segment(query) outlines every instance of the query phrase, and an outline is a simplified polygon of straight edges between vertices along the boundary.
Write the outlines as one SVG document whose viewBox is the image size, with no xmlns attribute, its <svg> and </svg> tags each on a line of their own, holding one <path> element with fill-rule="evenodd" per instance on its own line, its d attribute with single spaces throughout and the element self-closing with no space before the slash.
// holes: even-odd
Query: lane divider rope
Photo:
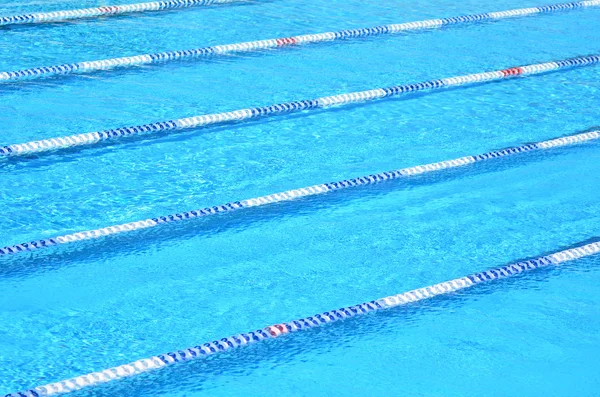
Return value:
<svg viewBox="0 0 600 397">
<path fill-rule="evenodd" d="M 584 143 L 597 140 L 600 136 L 600 130 L 587 132 L 553 139 L 465 157 L 390 171 L 334 182 L 315 185 L 254 198 L 231 202 L 225 204 L 153 218 L 92 230 L 73 233 L 0 248 L 0 257 L 13 255 L 30 251 L 35 251 L 61 245 L 73 243 L 85 240 L 99 239 L 111 235 L 129 233 L 139 230 L 157 227 L 167 224 L 220 214 L 228 213 L 242 209 L 269 205 L 274 203 L 290 201 L 302 198 L 354 187 L 374 184 L 391 180 L 460 167 L 489 160 L 531 152 Z"/>
<path fill-rule="evenodd" d="M 267 116 L 273 116 L 363 102 L 424 91 L 431 91 L 454 87 L 508 79 L 520 76 L 535 75 L 560 70 L 594 65 L 600 62 L 600 55 L 591 55 L 552 62 L 515 67 L 502 70 L 472 74 L 417 83 L 378 88 L 365 91 L 342 94 L 307 100 L 301 100 L 260 107 L 237 110 L 223 113 L 211 114 L 171 120 L 130 127 L 126 127 L 27 142 L 0 147 L 0 157 L 16 157 L 76 147 L 89 146 L 108 141 L 113 141 L 139 135 L 163 133 L 167 132 L 256 119 Z"/>
<path fill-rule="evenodd" d="M 584 8 L 600 6 L 600 0 L 591 0 L 536 7 L 519 9 L 421 21 L 345 30 L 340 31 L 263 40 L 176 51 L 172 51 L 109 59 L 72 63 L 43 67 L 38 67 L 7 72 L 0 72 L 0 81 L 14 81 L 29 80 L 59 75 L 89 73 L 97 71 L 167 62 L 177 60 L 192 59 L 209 56 L 258 51 L 268 49 L 273 49 L 297 45 L 331 41 L 344 40 L 349 38 L 370 37 L 403 32 L 439 28 L 452 25 L 460 25 L 470 23 L 496 20 Z"/>
<path fill-rule="evenodd" d="M 425 287 L 355 305 L 332 310 L 292 321 L 268 326 L 259 330 L 243 333 L 220 339 L 200 345 L 143 359 L 108 369 L 37 387 L 26 391 L 9 394 L 5 397 L 35 397 L 56 395 L 70 392 L 160 369 L 176 364 L 198 359 L 270 339 L 278 338 L 287 334 L 319 327 L 350 318 L 399 307 L 443 295 L 451 294 L 477 285 L 518 275 L 532 270 L 549 266 L 556 266 L 582 258 L 597 255 L 600 251 L 600 242 L 595 242 L 532 259 L 523 261 L 484 271 Z"/>
<path fill-rule="evenodd" d="M 106 6 L 82 9 L 54 11 L 55 12 L 42 12 L 0 17 L 0 26 L 27 24 L 37 24 L 61 22 L 105 16 L 110 16 L 155 11 L 171 10 L 199 6 L 205 6 L 215 4 L 221 4 L 248 1 L 246 0 L 169 0 L 167 1 L 160 1 L 121 5 Z"/>
</svg>

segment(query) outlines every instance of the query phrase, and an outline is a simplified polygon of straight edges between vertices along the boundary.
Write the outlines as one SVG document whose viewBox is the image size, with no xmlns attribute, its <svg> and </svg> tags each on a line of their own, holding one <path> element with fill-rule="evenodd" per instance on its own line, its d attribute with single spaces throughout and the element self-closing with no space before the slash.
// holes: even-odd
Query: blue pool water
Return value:
<svg viewBox="0 0 600 397">
<path fill-rule="evenodd" d="M 409 290 L 569 246 L 600 235 L 600 145 L 588 144 L 483 164 L 469 169 L 378 185 L 169 227 L 0 260 L 0 394 L 44 384 L 272 324 Z M 315 184 L 462 156 L 587 130 L 599 125 L 600 66 L 226 126 L 199 129 L 169 136 L 0 163 L 1 246 L 142 219 Z M 595 396 L 600 388 L 597 360 L 600 349 L 600 312 L 598 256 L 406 308 L 357 319 L 76 393 L 83 396 L 141 395 L 392 395 L 443 396 L 520 395 Z M 600 8 L 389 36 L 10 84 L 0 86 L 1 144 L 6 144 L 452 76 L 598 53 Z M 0 71 L 161 51 L 549 4 L 553 1 L 445 1 L 274 0 L 59 24 L 0 28 Z M 1 1 L 0 15 L 108 4 L 100 1 Z"/>
</svg>

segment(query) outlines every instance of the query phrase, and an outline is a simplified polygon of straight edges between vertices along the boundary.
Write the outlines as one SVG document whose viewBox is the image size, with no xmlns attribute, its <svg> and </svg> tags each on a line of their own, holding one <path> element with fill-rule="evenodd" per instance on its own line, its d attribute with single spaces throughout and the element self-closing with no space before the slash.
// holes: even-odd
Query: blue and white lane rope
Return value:
<svg viewBox="0 0 600 397">
<path fill-rule="evenodd" d="M 302 198 L 354 187 L 374 184 L 385 181 L 410 177 L 416 175 L 460 167 L 493 159 L 521 154 L 529 152 L 579 144 L 596 140 L 600 138 L 600 130 L 596 130 L 545 141 L 523 145 L 476 155 L 384 172 L 335 182 L 320 184 L 254 198 L 231 202 L 225 204 L 127 223 L 94 230 L 73 233 L 0 248 L 0 257 L 13 255 L 30 251 L 35 251 L 85 240 L 99 239 L 107 236 L 133 232 L 139 230 L 157 227 L 166 224 L 231 212 L 247 208 L 262 206 L 280 202 L 290 201 Z"/>
<path fill-rule="evenodd" d="M 312 316 L 270 326 L 254 331 L 235 335 L 181 350 L 158 355 L 108 369 L 37 387 L 24 391 L 9 394 L 5 397 L 39 397 L 66 393 L 160 369 L 176 364 L 201 358 L 259 342 L 280 337 L 287 334 L 319 327 L 354 317 L 406 305 L 438 296 L 450 294 L 476 285 L 510 277 L 532 270 L 549 266 L 556 266 L 582 258 L 597 255 L 600 251 L 600 241 L 557 252 L 544 256 L 511 264 L 402 293 L 339 309 L 335 309 Z"/>
<path fill-rule="evenodd" d="M 36 24 L 61 22 L 105 16 L 110 16 L 135 13 L 169 10 L 200 6 L 248 1 L 246 0 L 168 0 L 166 1 L 160 1 L 121 5 L 105 6 L 92 8 L 46 12 L 42 12 L 10 16 L 0 17 L 0 26 L 23 24 Z"/>
<path fill-rule="evenodd" d="M 29 80 L 59 75 L 88 73 L 103 70 L 160 63 L 177 60 L 192 59 L 209 56 L 258 51 L 266 49 L 274 49 L 296 45 L 341 40 L 360 37 L 370 37 L 404 32 L 438 28 L 454 25 L 459 25 L 476 22 L 489 21 L 583 8 L 600 6 L 600 0 L 590 0 L 552 5 L 454 17 L 379 26 L 339 31 L 263 40 L 176 51 L 172 51 L 134 56 L 32 68 L 7 72 L 0 72 L 0 82 Z"/>
<path fill-rule="evenodd" d="M 273 116 L 363 102 L 423 91 L 430 91 L 459 86 L 490 82 L 512 78 L 519 76 L 535 75 L 553 71 L 593 65 L 600 63 L 600 55 L 592 55 L 551 62 L 510 68 L 502 70 L 472 74 L 417 83 L 379 88 L 364 91 L 336 95 L 307 100 L 302 100 L 277 104 L 269 106 L 244 109 L 221 113 L 204 115 L 152 123 L 138 126 L 126 127 L 41 140 L 24 143 L 7 145 L 0 148 L 0 157 L 15 157 L 35 154 L 62 149 L 85 146 L 90 146 L 108 141 L 113 141 L 134 136 L 161 133 L 255 119 L 267 116 Z"/>
</svg>

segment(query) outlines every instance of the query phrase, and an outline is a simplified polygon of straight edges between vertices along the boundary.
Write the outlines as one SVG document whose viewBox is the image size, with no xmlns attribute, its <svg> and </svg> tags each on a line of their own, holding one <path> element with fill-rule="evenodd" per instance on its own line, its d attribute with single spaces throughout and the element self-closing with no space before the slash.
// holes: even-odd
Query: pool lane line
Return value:
<svg viewBox="0 0 600 397">
<path fill-rule="evenodd" d="M 304 44 L 343 40 L 351 38 L 379 36 L 404 32 L 438 28 L 455 25 L 496 20 L 584 8 L 600 6 L 600 0 L 591 0 L 552 5 L 470 15 L 379 26 L 289 37 L 263 40 L 183 50 L 91 61 L 72 63 L 43 67 L 38 67 L 6 72 L 0 72 L 0 82 L 7 82 L 38 79 L 58 75 L 89 73 L 104 70 L 160 63 L 204 57 L 258 51 L 268 49 L 274 49 Z"/>
<path fill-rule="evenodd" d="M 203 115 L 158 122 L 130 127 L 125 127 L 93 132 L 7 145 L 0 148 L 0 157 L 18 157 L 76 147 L 92 146 L 104 142 L 148 134 L 155 134 L 155 138 L 163 135 L 167 132 L 256 119 L 268 116 L 281 115 L 304 111 L 364 102 L 372 100 L 398 96 L 404 94 L 437 90 L 465 85 L 472 85 L 487 82 L 491 82 L 524 76 L 535 75 L 554 71 L 594 65 L 600 62 L 600 55 L 591 55 L 545 63 L 514 67 L 508 69 L 465 75 L 410 84 L 393 86 L 311 99 L 283 103 L 267 106 L 243 109 L 221 113 Z"/>
<path fill-rule="evenodd" d="M 80 9 L 55 11 L 53 12 L 42 12 L 0 17 L 0 26 L 31 24 L 53 23 L 92 18 L 99 17 L 148 12 L 170 10 L 200 6 L 206 6 L 214 4 L 224 4 L 229 3 L 244 2 L 249 0 L 169 0 L 165 1 L 160 1 L 108 6 Z M 586 5 L 578 7 L 588 7 Z"/>
<path fill-rule="evenodd" d="M 539 142 L 489 152 L 471 156 L 466 156 L 455 159 L 378 173 L 340 181 L 315 185 L 254 198 L 230 202 L 225 204 L 153 218 L 92 230 L 73 233 L 0 248 L 0 257 L 9 256 L 31 251 L 36 251 L 56 246 L 87 240 L 98 239 L 107 236 L 133 232 L 139 230 L 157 227 L 167 224 L 220 214 L 229 213 L 238 210 L 294 200 L 358 186 L 369 185 L 391 180 L 406 178 L 417 175 L 465 166 L 471 164 L 531 152 L 578 144 L 598 140 L 600 136 L 600 129 L 587 132 Z"/>
<path fill-rule="evenodd" d="M 287 334 L 319 327 L 354 317 L 407 305 L 439 296 L 451 294 L 477 285 L 518 275 L 533 270 L 550 266 L 556 266 L 582 258 L 597 255 L 600 251 L 600 242 L 594 242 L 531 259 L 476 273 L 421 288 L 355 305 L 332 310 L 292 321 L 271 325 L 258 330 L 231 336 L 185 349 L 158 355 L 108 369 L 37 387 L 24 391 L 6 395 L 6 397 L 31 397 L 48 396 L 66 393 L 160 369 L 176 364 L 198 359 L 266 340 L 278 338 Z"/>
</svg>

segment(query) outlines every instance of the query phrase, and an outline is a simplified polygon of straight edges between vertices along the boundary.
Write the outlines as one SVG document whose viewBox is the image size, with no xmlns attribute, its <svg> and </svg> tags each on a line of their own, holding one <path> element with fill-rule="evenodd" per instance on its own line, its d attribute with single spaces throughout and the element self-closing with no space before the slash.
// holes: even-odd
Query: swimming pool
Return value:
<svg viewBox="0 0 600 397">
<path fill-rule="evenodd" d="M 210 126 L 145 134 L 0 159 L 2 177 L 2 248 L 154 218 L 161 225 L 21 252 L 15 247 L 0 257 L 0 395 L 25 390 L 234 335 L 373 300 L 585 244 L 600 234 L 598 196 L 600 152 L 596 139 L 539 150 L 516 151 L 470 164 L 379 181 L 367 179 L 359 186 L 333 185 L 335 192 L 319 192 L 298 200 L 288 193 L 267 204 L 178 221 L 162 223 L 160 217 L 316 185 L 460 158 L 598 130 L 599 66 L 588 66 L 451 88 L 415 90 L 389 98 Z M 596 371 L 600 329 L 597 292 L 599 256 L 590 256 L 449 294 L 318 328 L 76 391 L 72 395 L 397 395 L 596 395 L 600 381 Z M 388 87 L 416 85 L 423 82 L 598 54 L 600 7 L 407 32 L 114 69 L 0 83 L 2 146 Z M 178 10 L 86 19 L 65 23 L 6 26 L 0 29 L 0 72 L 153 53 L 554 4 L 550 1 L 453 2 L 272 0 L 192 7 Z M 129 3 L 67 0 L 42 2 L 0 1 L 0 16 Z"/>
</svg>

